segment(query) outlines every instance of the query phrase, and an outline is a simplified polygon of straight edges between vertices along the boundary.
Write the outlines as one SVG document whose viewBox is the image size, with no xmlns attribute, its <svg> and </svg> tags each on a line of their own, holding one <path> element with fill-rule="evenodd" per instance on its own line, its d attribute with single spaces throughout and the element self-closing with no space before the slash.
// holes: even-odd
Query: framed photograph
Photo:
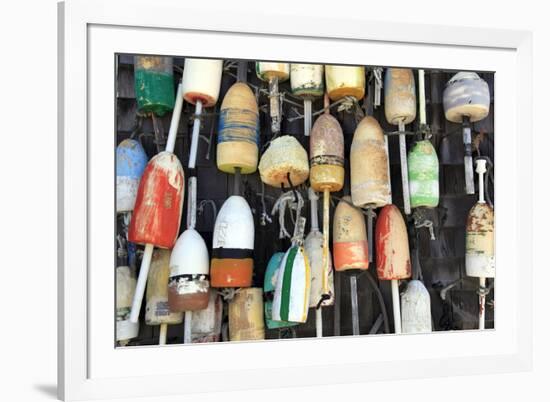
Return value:
<svg viewBox="0 0 550 402">
<path fill-rule="evenodd" d="M 529 370 L 531 366 L 531 228 L 530 199 L 519 194 L 531 194 L 531 33 L 525 32 L 353 20 L 323 20 L 296 14 L 281 24 L 276 14 L 212 13 L 206 5 L 191 9 L 175 0 L 150 2 L 69 0 L 59 4 L 59 397 L 67 400 L 165 395 Z"/>
</svg>

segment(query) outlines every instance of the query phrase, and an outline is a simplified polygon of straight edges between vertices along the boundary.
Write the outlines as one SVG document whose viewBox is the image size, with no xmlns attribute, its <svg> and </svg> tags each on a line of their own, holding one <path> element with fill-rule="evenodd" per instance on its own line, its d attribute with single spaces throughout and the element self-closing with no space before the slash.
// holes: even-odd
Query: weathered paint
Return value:
<svg viewBox="0 0 550 402">
<path fill-rule="evenodd" d="M 272 315 L 273 319 L 277 321 L 281 320 L 302 323 L 307 321 L 310 293 L 311 276 L 309 262 L 303 248 L 299 246 L 292 246 L 285 254 L 279 266 L 273 302 Z"/>
<path fill-rule="evenodd" d="M 401 296 L 402 333 L 424 333 L 432 331 L 431 302 L 429 293 L 421 281 L 417 280 L 412 280 L 408 282 L 406 290 Z"/>
<path fill-rule="evenodd" d="M 134 211 L 129 227 L 128 241 L 140 244 L 152 244 L 157 247 L 164 248 L 172 248 L 179 232 L 184 195 L 184 173 L 180 162 L 174 154 L 167 152 L 161 152 L 153 157 L 146 166 L 138 190 Z"/>
<path fill-rule="evenodd" d="M 293 185 L 296 186 L 304 182 L 309 177 L 309 168 L 307 152 L 297 140 L 293 136 L 285 135 L 274 139 L 262 156 L 258 167 L 261 179 L 266 184 L 275 187 L 280 188 L 282 183 L 285 188 L 290 186 L 287 179 L 288 172 Z"/>
<path fill-rule="evenodd" d="M 495 278 L 494 232 L 494 213 L 492 208 L 488 204 L 477 202 L 471 209 L 468 215 L 466 226 L 466 274 L 472 277 Z"/>
<path fill-rule="evenodd" d="M 254 228 L 254 221 L 249 205 L 243 197 L 234 195 L 228 198 L 224 203 L 218 214 L 214 228 L 211 267 L 211 286 L 216 287 L 246 287 L 251 286 L 253 270 Z"/>
<path fill-rule="evenodd" d="M 443 95 L 443 102 L 446 120 L 461 124 L 464 115 L 468 117 L 472 123 L 483 119 L 488 116 L 490 105 L 490 94 L 488 84 L 474 72 L 459 72 L 452 77 L 446 84 Z"/>
<path fill-rule="evenodd" d="M 382 129 L 375 117 L 367 116 L 359 123 L 354 134 L 350 152 L 350 161 L 351 197 L 354 205 L 361 207 L 372 207 L 376 208 L 384 206 L 391 203 L 391 189 L 390 178 L 388 168 L 388 156 Z"/>
<path fill-rule="evenodd" d="M 207 308 L 193 312 L 191 325 L 192 343 L 219 342 L 221 335 L 223 304 L 221 298 L 215 291 L 211 290 L 209 293 L 209 300 Z"/>
<path fill-rule="evenodd" d="M 414 76 L 411 69 L 397 68 L 388 68 L 385 73 L 384 86 L 384 95 L 385 115 L 388 122 L 393 125 L 397 125 L 401 122 L 407 124 L 413 121 L 416 116 L 416 94 Z"/>
<path fill-rule="evenodd" d="M 175 100 L 175 96 L 173 72 L 173 61 L 171 57 L 146 56 L 135 56 L 134 69 L 134 86 L 136 99 L 139 111 L 143 113 L 153 113 L 156 115 L 161 116 L 174 109 Z"/>
<path fill-rule="evenodd" d="M 348 66 L 326 65 L 325 68 L 325 77 L 328 95 L 332 101 L 336 101 L 346 96 L 354 97 L 356 100 L 360 100 L 364 97 L 366 81 L 365 76 L 365 67 L 361 66 Z"/>
<path fill-rule="evenodd" d="M 272 78 L 277 78 L 281 82 L 288 80 L 290 73 L 290 64 L 288 63 L 257 62 L 256 63 L 256 73 L 257 77 L 264 81 L 268 81 Z"/>
<path fill-rule="evenodd" d="M 376 250 L 376 259 L 378 280 L 391 280 L 406 279 L 411 277 L 411 267 L 409 247 L 407 229 L 402 215 L 398 208 L 394 205 L 386 205 L 380 212 L 376 224 L 376 232 L 375 236 Z"/>
<path fill-rule="evenodd" d="M 352 199 L 346 195 L 338 204 L 334 213 L 333 234 L 334 267 L 336 271 L 341 271 L 353 269 L 367 270 L 369 266 L 368 247 L 367 235 L 364 217 L 361 211 L 357 208 L 350 205 Z"/>
<path fill-rule="evenodd" d="M 324 293 L 323 288 L 323 234 L 318 230 L 312 230 L 307 236 L 304 243 L 304 249 L 309 261 L 311 273 L 311 281 L 309 305 L 309 308 L 316 307 L 321 297 Z M 324 299 L 320 306 L 329 306 L 334 304 L 334 278 L 331 255 L 329 250 L 328 257 L 328 272 L 326 280 L 328 285 L 329 295 L 329 299 Z"/>
<path fill-rule="evenodd" d="M 139 323 L 134 323 L 130 322 L 130 312 L 136 286 L 136 281 L 135 272 L 127 266 L 118 266 L 116 269 L 116 341 L 125 341 L 137 337 L 139 330 Z"/>
<path fill-rule="evenodd" d="M 311 168 L 310 175 L 310 185 L 316 191 L 322 191 L 327 189 L 331 192 L 340 191 L 344 184 L 344 139 L 342 130 L 337 120 L 329 114 L 324 113 L 314 123 L 310 136 L 309 149 L 310 164 Z"/>
<path fill-rule="evenodd" d="M 229 303 L 228 315 L 229 317 L 229 335 L 230 341 L 265 340 L 265 332 L 263 310 L 263 302 L 262 297 L 263 293 L 261 288 L 244 288 L 239 290 L 233 299 Z"/>
<path fill-rule="evenodd" d="M 264 315 L 267 328 L 271 329 L 282 328 L 296 325 L 299 324 L 287 321 L 275 321 L 272 317 L 273 299 L 279 271 L 280 265 L 285 253 L 281 252 L 277 252 L 269 260 L 267 268 L 265 272 L 263 292 L 264 292 Z"/>
<path fill-rule="evenodd" d="M 208 304 L 209 280 L 209 259 L 207 247 L 201 235 L 195 230 L 190 228 L 186 230 L 181 234 L 173 248 L 169 264 L 170 270 L 170 276 L 168 284 L 168 299 L 171 311 L 194 311 L 206 308 Z"/>
<path fill-rule="evenodd" d="M 324 70 L 323 65 L 313 64 L 290 64 L 290 80 L 292 93 L 297 96 L 308 99 L 320 97 L 324 94 Z"/>
<path fill-rule="evenodd" d="M 182 91 L 184 99 L 188 102 L 194 104 L 200 100 L 204 107 L 210 107 L 216 104 L 219 96 L 223 66 L 223 60 L 209 59 L 200 59 L 186 58 L 185 60 L 182 81 Z"/>
<path fill-rule="evenodd" d="M 249 174 L 256 171 L 258 162 L 259 127 L 259 114 L 256 99 L 248 85 L 237 81 L 227 92 L 221 106 L 218 126 L 217 167 L 222 171 L 228 173 L 235 173 L 235 168 L 240 168 L 242 174 Z"/>
<path fill-rule="evenodd" d="M 170 325 L 182 323 L 183 319 L 183 314 L 175 311 L 171 311 L 168 301 L 168 283 L 170 272 L 170 251 L 165 249 L 156 249 L 153 254 L 148 275 L 146 297 L 145 321 L 147 325 L 157 325 L 166 324 Z"/>
<path fill-rule="evenodd" d="M 116 147 L 116 209 L 117 213 L 129 212 L 133 210 L 141 177 L 147 164 L 148 158 L 142 146 L 138 141 L 131 139 L 125 139 Z"/>
<path fill-rule="evenodd" d="M 409 183 L 411 208 L 421 207 L 427 207 L 432 208 L 437 206 L 439 202 L 439 163 L 436 151 L 429 140 L 419 141 L 413 145 L 408 154 L 408 165 Z"/>
</svg>

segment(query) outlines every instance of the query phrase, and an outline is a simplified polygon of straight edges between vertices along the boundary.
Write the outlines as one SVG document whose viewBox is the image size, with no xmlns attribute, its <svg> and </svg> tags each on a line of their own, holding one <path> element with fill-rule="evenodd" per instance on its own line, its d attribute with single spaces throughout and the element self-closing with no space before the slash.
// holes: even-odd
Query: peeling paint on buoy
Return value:
<svg viewBox="0 0 550 402">
<path fill-rule="evenodd" d="M 325 67 L 325 76 L 328 95 L 332 101 L 336 101 L 346 96 L 351 96 L 357 100 L 361 100 L 364 97 L 366 81 L 365 76 L 365 67 L 361 66 L 349 66 L 327 65 Z"/>
<path fill-rule="evenodd" d="M 344 196 L 338 204 L 334 213 L 333 236 L 334 267 L 336 271 L 341 271 L 353 269 L 359 269 L 364 270 L 368 269 L 369 264 L 367 235 L 365 221 L 362 212 L 350 204 L 352 199 L 348 196 Z"/>
<path fill-rule="evenodd" d="M 261 340 L 265 339 L 265 333 L 263 309 L 263 301 L 262 297 L 263 293 L 261 288 L 243 288 L 238 291 L 233 299 L 229 303 L 229 337 L 231 341 Z"/>
<path fill-rule="evenodd" d="M 376 224 L 376 234 L 375 238 L 376 244 L 376 258 L 378 279 L 383 280 L 391 280 L 406 279 L 411 277 L 411 265 L 407 229 L 402 215 L 398 208 L 394 205 L 386 205 L 380 212 Z"/>
</svg>

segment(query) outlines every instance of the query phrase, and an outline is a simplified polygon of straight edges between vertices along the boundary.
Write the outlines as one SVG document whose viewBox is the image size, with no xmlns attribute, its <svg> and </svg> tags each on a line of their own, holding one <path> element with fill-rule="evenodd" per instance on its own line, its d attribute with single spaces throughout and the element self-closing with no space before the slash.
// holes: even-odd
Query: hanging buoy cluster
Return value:
<svg viewBox="0 0 550 402">
<path fill-rule="evenodd" d="M 416 216 L 439 206 L 440 177 L 438 155 L 427 130 L 423 69 L 418 71 L 418 86 L 412 68 L 386 68 L 384 75 L 384 114 L 388 124 L 398 127 L 396 132 L 385 132 L 376 117 L 356 111 L 367 92 L 367 68 L 356 66 L 255 62 L 255 71 L 264 88 L 255 88 L 247 82 L 247 63 L 239 63 L 238 81 L 229 83 L 217 112 L 223 75 L 236 63 L 224 64 L 223 60 L 186 58 L 176 92 L 172 57 L 135 56 L 134 68 L 136 97 L 140 114 L 161 116 L 173 110 L 165 149 L 149 158 L 135 134 L 116 145 L 116 211 L 128 221 L 126 241 L 144 246 L 140 269 L 119 263 L 116 269 L 116 339 L 122 346 L 138 336 L 140 311 L 145 291 L 144 324 L 160 327 L 159 344 L 173 343 L 175 335 L 169 336 L 168 327 L 184 323 L 184 342 L 250 341 L 264 339 L 270 330 L 279 330 L 279 337 L 286 337 L 308 321 L 309 310 L 315 310 L 316 336 L 324 336 L 322 309 L 336 306 L 335 275 L 349 276 L 353 334 L 361 334 L 357 284 L 361 277 L 371 277 L 376 291 L 387 280 L 391 289 L 394 333 L 432 332 L 431 296 L 422 279 L 414 241 L 419 226 Z M 233 194 L 225 199 L 213 221 L 211 245 L 195 227 L 197 211 L 198 150 L 204 115 L 216 114 L 214 143 L 218 174 L 232 174 Z M 480 328 L 484 328 L 486 278 L 495 278 L 493 208 L 484 199 L 485 160 L 476 160 L 479 177 L 479 201 L 471 209 L 466 224 L 466 275 L 480 279 Z M 460 72 L 449 81 L 443 95 L 446 119 L 463 124 L 466 182 L 472 163 L 470 123 L 488 116 L 490 101 L 488 86 L 476 73 Z M 255 258 L 256 220 L 260 216 L 259 205 L 265 210 L 264 185 L 283 194 L 273 200 L 273 210 L 279 213 L 280 247 L 263 267 Z M 305 140 L 289 131 L 283 133 L 285 92 L 278 85 L 290 79 L 291 94 L 303 100 Z M 188 175 L 174 152 L 184 101 L 194 106 L 189 144 Z M 388 137 L 398 135 L 402 204 L 393 204 Z M 345 134 L 339 121 L 331 111 L 337 103 L 341 113 L 357 113 L 355 129 Z M 252 189 L 249 179 L 241 193 L 241 174 L 261 179 L 261 188 Z M 185 194 L 187 198 L 187 227 L 180 233 Z M 260 110 L 266 110 L 270 120 L 269 129 L 260 125 Z M 324 106 L 314 113 L 311 105 L 324 95 Z M 309 215 L 302 213 L 306 191 L 309 202 Z M 322 226 L 318 217 L 318 200 L 322 197 Z M 251 193 L 261 197 L 261 202 L 251 202 Z M 388 321 L 382 296 L 383 320 Z M 259 108 L 261 93 L 267 101 Z M 294 230 L 286 230 L 290 220 Z M 290 219 L 283 214 L 289 209 Z"/>
</svg>

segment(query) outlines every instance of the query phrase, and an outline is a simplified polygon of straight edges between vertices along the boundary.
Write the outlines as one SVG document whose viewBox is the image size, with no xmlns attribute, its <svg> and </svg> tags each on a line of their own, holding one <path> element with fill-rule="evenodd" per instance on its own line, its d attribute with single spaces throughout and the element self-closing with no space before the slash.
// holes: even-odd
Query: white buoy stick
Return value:
<svg viewBox="0 0 550 402">
<path fill-rule="evenodd" d="M 160 345 L 165 345 L 167 340 L 167 333 L 168 325 L 165 323 L 161 323 L 163 324 L 160 324 L 159 344 Z"/>
<path fill-rule="evenodd" d="M 322 338 L 323 336 L 323 326 L 322 311 L 322 307 L 319 307 L 315 312 L 316 333 L 316 338 Z"/>
<path fill-rule="evenodd" d="M 132 303 L 132 307 L 130 315 L 130 320 L 133 324 L 138 322 L 141 306 L 143 299 L 151 260 L 154 248 L 154 244 L 146 244 L 145 247 L 137 282 L 136 289 Z M 178 127 L 181 114 L 183 101 L 182 90 L 182 85 L 180 81 L 176 96 L 176 101 L 172 116 L 167 142 L 166 151 L 173 153 L 174 150 Z"/>
<path fill-rule="evenodd" d="M 305 136 L 309 136 L 311 131 L 312 125 L 312 100 L 310 99 L 304 99 L 304 134 Z"/>
<path fill-rule="evenodd" d="M 350 275 L 350 291 L 351 299 L 352 317 L 352 321 L 353 335 L 360 335 L 359 326 L 358 302 L 357 287 L 357 279 L 356 275 Z"/>
<path fill-rule="evenodd" d="M 485 327 L 485 301 L 486 297 L 485 294 L 486 278 L 484 277 L 480 277 L 479 280 L 480 285 L 479 304 L 479 329 L 484 331 Z"/>
<path fill-rule="evenodd" d="M 425 70 L 422 69 L 418 70 L 419 84 L 419 119 L 420 125 L 425 125 L 426 123 L 426 113 L 425 90 L 425 76 L 424 71 Z"/>
<path fill-rule="evenodd" d="M 202 102 L 197 99 L 195 107 L 195 114 L 192 133 L 189 161 L 188 167 L 191 169 L 194 169 L 196 164 L 196 159 L 198 146 L 200 126 L 200 116 L 202 112 Z"/>
<path fill-rule="evenodd" d="M 409 190 L 408 171 L 407 154 L 406 147 L 406 138 L 405 134 L 399 134 L 399 144 L 400 154 L 401 170 L 402 182 L 403 194 L 404 208 L 405 214 L 409 215 L 411 213 L 410 200 Z M 405 126 L 403 122 L 399 122 L 399 132 L 405 132 Z"/>
<path fill-rule="evenodd" d="M 280 128 L 281 122 L 279 98 L 278 81 L 278 77 L 274 76 L 269 78 L 269 87 L 270 109 L 271 123 L 271 127 L 273 134 L 280 133 Z"/>
<path fill-rule="evenodd" d="M 479 279 L 480 288 L 479 295 L 479 329 L 481 330 L 485 329 L 485 308 L 486 298 L 485 294 L 486 278 L 481 276 Z M 478 159 L 476 162 L 476 172 L 478 173 L 479 191 L 479 196 L 478 203 L 485 204 L 484 195 L 484 175 L 486 171 L 486 160 L 482 159 Z"/>
<path fill-rule="evenodd" d="M 318 216 L 318 207 L 317 205 L 318 197 L 314 190 L 310 187 L 308 190 L 308 196 L 310 201 L 311 213 L 311 231 L 319 231 Z M 320 305 L 316 312 L 315 318 L 316 328 L 316 336 L 319 338 L 323 336 L 322 308 Z"/>
<path fill-rule="evenodd" d="M 398 284 L 398 280 L 391 280 L 392 300 L 393 308 L 394 322 L 395 334 L 402 334 L 401 324 L 400 301 Z"/>
<path fill-rule="evenodd" d="M 184 323 L 184 344 L 187 344 L 192 342 L 192 333 L 191 329 L 192 321 L 192 311 L 187 311 L 185 312 Z"/>
<path fill-rule="evenodd" d="M 466 189 L 466 194 L 474 194 L 475 192 L 473 172 L 472 155 L 471 133 L 470 120 L 470 116 L 463 116 L 463 141 L 465 149 L 464 150 L 465 181 Z"/>
</svg>

